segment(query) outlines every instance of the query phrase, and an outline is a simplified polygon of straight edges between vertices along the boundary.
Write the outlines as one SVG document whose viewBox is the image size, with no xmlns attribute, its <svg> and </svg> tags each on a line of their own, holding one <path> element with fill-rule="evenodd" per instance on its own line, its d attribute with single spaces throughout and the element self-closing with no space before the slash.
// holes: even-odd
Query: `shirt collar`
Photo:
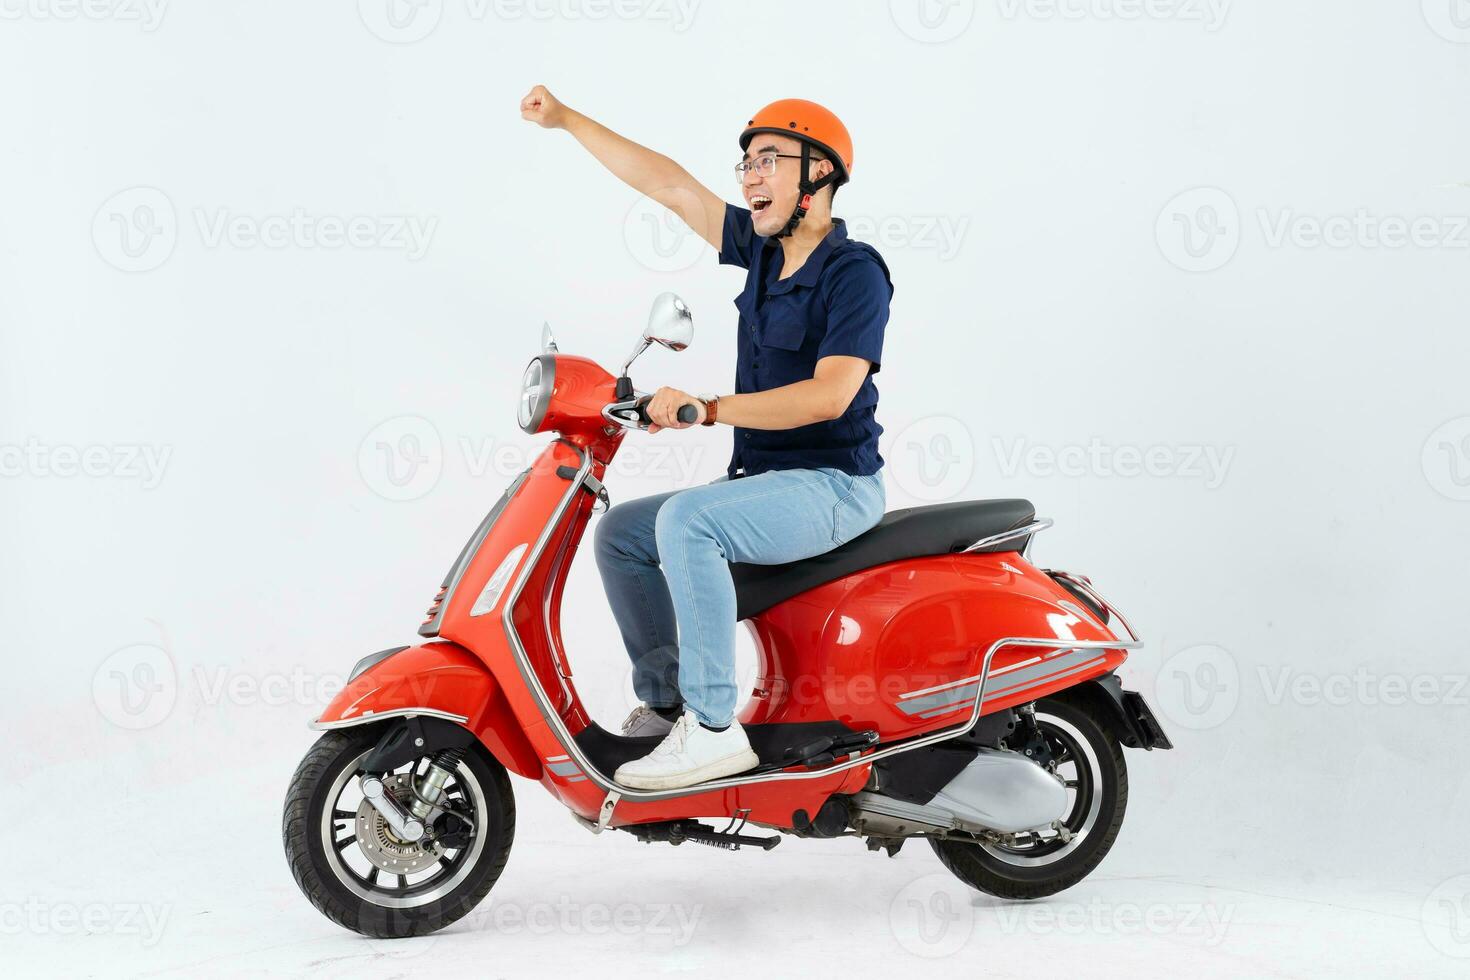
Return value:
<svg viewBox="0 0 1470 980">
<path fill-rule="evenodd" d="M 811 287 L 817 284 L 830 252 L 848 239 L 847 230 L 843 219 L 835 218 L 832 221 L 833 226 L 795 274 L 784 280 L 778 280 L 770 285 L 769 293 L 785 293 L 796 286 Z M 768 257 L 773 259 L 777 258 L 777 253 Z M 775 239 L 767 239 L 773 243 Z"/>
</svg>

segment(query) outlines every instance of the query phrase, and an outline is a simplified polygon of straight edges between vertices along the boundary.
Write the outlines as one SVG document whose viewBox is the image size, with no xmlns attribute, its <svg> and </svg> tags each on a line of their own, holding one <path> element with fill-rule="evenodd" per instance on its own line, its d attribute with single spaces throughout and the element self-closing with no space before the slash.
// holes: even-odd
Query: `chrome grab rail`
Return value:
<svg viewBox="0 0 1470 980">
<path fill-rule="evenodd" d="M 961 553 L 969 553 L 983 550 L 1003 542 L 1023 537 L 1027 537 L 1052 526 L 1055 522 L 1050 519 L 1043 518 L 1034 520 L 1027 525 L 985 537 L 965 548 Z"/>
<path fill-rule="evenodd" d="M 1140 643 L 1138 635 L 1124 615 L 1097 592 L 1095 588 L 1084 577 L 1065 571 L 1046 569 L 1043 573 L 1055 578 L 1062 579 L 1074 585 L 1101 608 L 1111 616 L 1115 617 L 1127 632 L 1132 640 Z"/>
<path fill-rule="evenodd" d="M 1144 644 L 1134 636 L 1132 640 L 1077 640 L 1055 637 L 1010 637 L 996 640 L 986 651 L 978 678 L 977 690 L 969 718 L 962 723 L 875 750 L 866 755 L 853 753 L 846 760 L 821 768 L 795 772 L 781 770 L 742 777 L 736 776 L 669 790 L 639 790 L 616 783 L 595 767 L 576 743 L 539 680 L 513 622 L 513 609 L 549 540 L 592 468 L 592 456 L 573 446 L 582 458 L 582 465 L 534 545 L 502 607 L 502 625 L 524 682 L 531 692 L 548 727 L 564 752 L 592 782 L 608 793 L 597 822 L 605 828 L 619 800 L 652 801 L 697 794 L 768 781 L 820 778 L 954 738 L 971 730 L 982 715 L 985 693 L 993 657 L 1007 646 L 1047 647 L 1071 650 L 1092 649 L 1104 650 L 1140 648 Z"/>
</svg>

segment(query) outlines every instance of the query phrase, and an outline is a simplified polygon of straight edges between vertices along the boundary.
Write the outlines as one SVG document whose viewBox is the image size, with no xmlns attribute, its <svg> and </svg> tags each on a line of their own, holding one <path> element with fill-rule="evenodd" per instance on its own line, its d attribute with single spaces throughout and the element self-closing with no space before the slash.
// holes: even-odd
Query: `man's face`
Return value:
<svg viewBox="0 0 1470 980">
<path fill-rule="evenodd" d="M 751 141 L 743 159 L 749 164 L 761 157 L 777 153 L 775 172 L 763 178 L 753 166 L 745 172 L 742 182 L 742 191 L 747 206 L 751 211 L 755 232 L 762 237 L 771 237 L 782 231 L 794 212 L 799 195 L 801 143 L 794 138 L 758 132 Z M 832 170 L 831 162 L 816 159 L 820 152 L 814 149 L 809 178 L 815 181 Z"/>
</svg>

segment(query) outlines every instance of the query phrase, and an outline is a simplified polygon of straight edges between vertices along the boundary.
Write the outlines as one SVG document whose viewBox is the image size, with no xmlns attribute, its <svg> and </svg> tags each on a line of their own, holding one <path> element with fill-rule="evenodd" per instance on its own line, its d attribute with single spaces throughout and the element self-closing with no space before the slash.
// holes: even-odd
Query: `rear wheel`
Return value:
<svg viewBox="0 0 1470 980">
<path fill-rule="evenodd" d="M 1067 782 L 1069 807 L 1062 821 L 1069 835 L 1052 832 L 1021 834 L 1006 845 L 951 839 L 931 839 L 931 845 L 944 865 L 969 886 L 1006 899 L 1042 898 L 1070 887 L 1089 874 L 1108 853 L 1122 825 L 1128 797 L 1127 773 L 1120 743 L 1085 707 L 1058 700 L 1043 700 L 1036 703 L 1035 718 L 1057 774 Z"/>
<path fill-rule="evenodd" d="M 398 839 L 357 787 L 362 764 L 382 733 L 377 725 L 327 733 L 312 747 L 290 780 L 283 820 L 283 840 L 292 873 L 304 893 L 328 918 L 359 933 L 386 939 L 430 933 L 464 916 L 489 892 L 504 868 L 514 835 L 514 802 L 506 770 L 477 744 L 464 754 L 445 785 L 442 801 L 453 814 L 439 816 L 428 838 L 414 843 Z M 414 780 L 428 767 L 429 757 L 422 757 L 383 777 L 386 787 L 406 806 L 412 801 Z"/>
</svg>

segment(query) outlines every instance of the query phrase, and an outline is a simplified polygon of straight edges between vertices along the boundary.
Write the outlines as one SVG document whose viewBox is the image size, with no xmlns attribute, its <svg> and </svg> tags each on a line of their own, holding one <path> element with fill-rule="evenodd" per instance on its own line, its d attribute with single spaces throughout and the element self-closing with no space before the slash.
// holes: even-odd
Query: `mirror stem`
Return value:
<svg viewBox="0 0 1470 980">
<path fill-rule="evenodd" d="M 632 363 L 638 359 L 649 347 L 651 343 L 650 339 L 645 338 L 641 340 L 627 359 L 621 371 L 621 376 L 627 376 Z"/>
</svg>

